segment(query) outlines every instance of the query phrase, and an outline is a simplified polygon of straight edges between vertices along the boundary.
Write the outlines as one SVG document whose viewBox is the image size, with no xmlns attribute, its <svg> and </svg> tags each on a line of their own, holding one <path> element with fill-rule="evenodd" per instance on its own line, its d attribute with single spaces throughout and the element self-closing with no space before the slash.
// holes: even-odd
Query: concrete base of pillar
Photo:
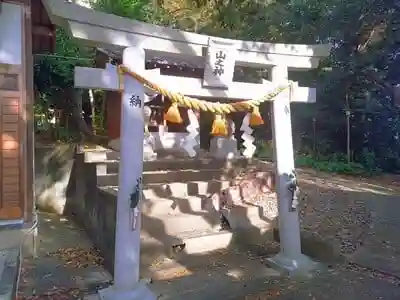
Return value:
<svg viewBox="0 0 400 300">
<path fill-rule="evenodd" d="M 316 271 L 323 269 L 323 265 L 313 260 L 304 254 L 300 254 L 296 259 L 289 258 L 281 252 L 276 255 L 268 259 L 268 265 L 277 270 L 290 276 L 299 276 L 312 277 Z"/>
<path fill-rule="evenodd" d="M 157 300 L 156 295 L 149 289 L 145 283 L 139 282 L 132 291 L 120 291 L 116 290 L 114 286 L 112 286 L 102 290 L 100 290 L 98 295 L 100 300 Z"/>
</svg>

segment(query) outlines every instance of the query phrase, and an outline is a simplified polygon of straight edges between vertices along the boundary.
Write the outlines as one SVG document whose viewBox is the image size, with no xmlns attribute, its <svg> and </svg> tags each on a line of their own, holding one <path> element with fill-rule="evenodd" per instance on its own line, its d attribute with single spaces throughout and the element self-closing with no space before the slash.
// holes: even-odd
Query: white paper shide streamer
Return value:
<svg viewBox="0 0 400 300">
<path fill-rule="evenodd" d="M 255 138 L 252 136 L 253 130 L 250 126 L 250 114 L 246 114 L 243 120 L 240 130 L 243 131 L 242 137 L 243 141 L 243 144 L 245 148 L 242 154 L 247 158 L 249 158 L 253 157 L 254 153 L 255 153 L 256 147 L 254 144 Z"/>
<path fill-rule="evenodd" d="M 196 152 L 195 148 L 199 145 L 200 140 L 199 133 L 199 123 L 197 118 L 195 114 L 192 110 L 188 110 L 189 124 L 186 128 L 188 133 L 188 134 L 183 143 L 183 147 L 190 157 L 194 157 L 196 156 Z"/>
<path fill-rule="evenodd" d="M 236 140 L 235 135 L 234 136 L 236 129 L 235 124 L 232 119 L 231 121 L 230 119 L 229 123 L 230 129 L 230 137 L 228 137 L 232 140 Z"/>
<path fill-rule="evenodd" d="M 148 127 L 150 119 L 151 114 L 151 110 L 149 107 L 145 106 L 143 110 L 144 116 L 145 131 L 144 135 L 143 148 L 143 157 L 145 161 L 149 160 L 153 160 L 157 158 L 157 155 L 155 151 L 155 142 L 154 138 L 150 133 L 148 130 Z"/>
</svg>

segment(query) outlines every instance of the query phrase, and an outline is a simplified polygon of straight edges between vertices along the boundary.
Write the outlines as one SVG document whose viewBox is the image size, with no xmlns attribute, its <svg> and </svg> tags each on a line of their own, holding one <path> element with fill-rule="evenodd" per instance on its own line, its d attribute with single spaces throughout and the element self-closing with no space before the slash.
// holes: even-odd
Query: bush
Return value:
<svg viewBox="0 0 400 300">
<path fill-rule="evenodd" d="M 363 156 L 362 163 L 350 162 L 348 164 L 346 155 L 341 153 L 335 153 L 331 155 L 313 155 L 309 152 L 298 153 L 295 157 L 295 167 L 306 167 L 325 172 L 330 172 L 334 173 L 358 175 L 362 174 L 365 175 L 372 175 L 381 172 L 382 170 L 376 166 L 373 152 L 364 151 Z M 267 142 L 263 141 L 256 142 L 257 147 L 255 155 L 258 159 L 271 161 L 274 160 L 273 151 L 273 143 L 270 141 Z"/>
<path fill-rule="evenodd" d="M 352 163 L 354 162 L 349 163 L 345 160 L 344 160 L 342 156 L 337 154 L 330 157 L 316 158 L 311 155 L 298 155 L 295 160 L 296 167 L 307 167 L 315 169 L 320 171 L 336 173 L 347 174 L 358 174 L 369 173 L 364 166 L 358 163 Z"/>
</svg>

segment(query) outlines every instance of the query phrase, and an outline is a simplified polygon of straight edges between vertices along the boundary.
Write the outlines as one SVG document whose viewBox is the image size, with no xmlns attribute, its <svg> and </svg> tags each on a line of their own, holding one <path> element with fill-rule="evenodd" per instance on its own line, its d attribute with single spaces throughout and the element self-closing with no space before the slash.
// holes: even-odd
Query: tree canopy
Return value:
<svg viewBox="0 0 400 300">
<path fill-rule="evenodd" d="M 350 159 L 370 168 L 379 168 L 389 171 L 396 171 L 400 169 L 400 147 L 399 134 L 400 122 L 395 95 L 395 86 L 400 83 L 400 0 L 357 0 L 353 1 L 331 0 L 185 0 L 91 0 L 92 6 L 96 9 L 121 16 L 180 29 L 219 36 L 277 43 L 299 43 L 303 44 L 330 43 L 334 46 L 331 55 L 323 62 L 318 70 L 313 70 L 301 75 L 291 74 L 308 85 L 316 85 L 318 92 L 317 105 L 306 106 L 302 105 L 293 110 L 294 134 L 297 150 L 301 153 L 318 157 L 341 157 L 348 151 L 347 132 L 350 136 Z M 38 64 L 38 69 L 50 68 L 52 81 L 67 83 L 73 79 L 67 66 L 60 70 L 47 62 Z M 61 54 L 90 56 L 90 51 L 79 49 L 74 45 L 65 46 L 65 37 L 57 42 L 65 48 L 56 50 Z M 40 90 L 45 90 L 50 83 L 37 79 L 37 85 Z M 63 84 L 52 82 L 52 87 Z"/>
</svg>

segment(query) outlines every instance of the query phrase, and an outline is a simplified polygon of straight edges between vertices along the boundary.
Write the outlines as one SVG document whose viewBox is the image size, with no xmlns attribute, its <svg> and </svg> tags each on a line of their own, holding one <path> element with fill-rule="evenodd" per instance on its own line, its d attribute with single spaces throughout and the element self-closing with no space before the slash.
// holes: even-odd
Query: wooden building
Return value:
<svg viewBox="0 0 400 300">
<path fill-rule="evenodd" d="M 54 26 L 50 22 L 40 0 L 0 0 L 0 7 L 0 112 L 0 130 L 2 137 L 0 141 L 0 224 L 5 224 L 25 222 L 31 220 L 34 198 L 33 188 L 34 182 L 34 171 L 33 153 L 34 149 L 33 120 L 33 105 L 34 101 L 33 84 L 33 53 L 52 51 L 54 47 Z"/>
</svg>

